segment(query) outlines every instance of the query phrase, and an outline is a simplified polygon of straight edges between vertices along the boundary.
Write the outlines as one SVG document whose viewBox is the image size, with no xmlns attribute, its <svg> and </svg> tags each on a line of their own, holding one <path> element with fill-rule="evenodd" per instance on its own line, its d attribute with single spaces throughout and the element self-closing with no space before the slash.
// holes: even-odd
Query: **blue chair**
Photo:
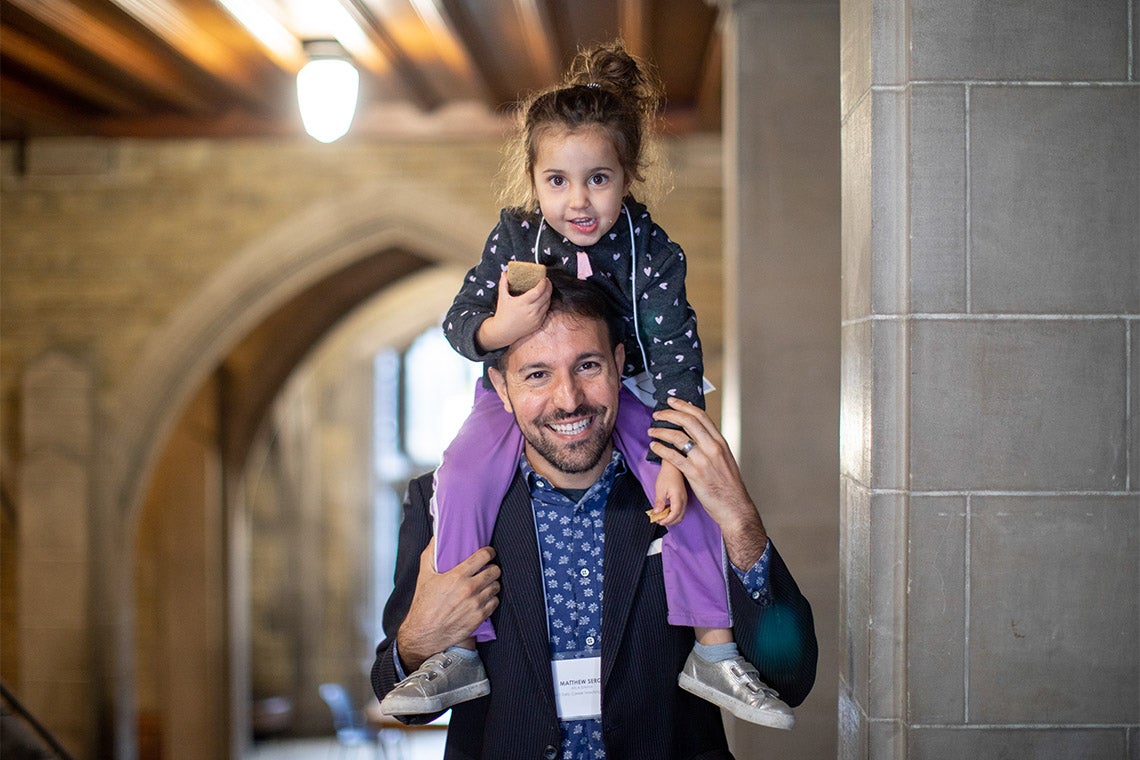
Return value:
<svg viewBox="0 0 1140 760">
<path fill-rule="evenodd" d="M 319 694 L 331 711 L 342 758 L 349 749 L 371 746 L 376 748 L 378 753 L 386 754 L 382 745 L 378 743 L 379 730 L 368 726 L 361 713 L 354 709 L 345 688 L 340 683 L 324 683 L 319 686 Z"/>
</svg>

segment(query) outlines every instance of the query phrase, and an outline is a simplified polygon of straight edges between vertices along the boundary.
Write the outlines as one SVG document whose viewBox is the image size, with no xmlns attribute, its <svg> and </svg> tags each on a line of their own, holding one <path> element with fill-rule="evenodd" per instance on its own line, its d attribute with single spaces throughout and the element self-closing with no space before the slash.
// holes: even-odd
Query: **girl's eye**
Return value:
<svg viewBox="0 0 1140 760">
<path fill-rule="evenodd" d="M 590 180 L 591 184 L 599 186 L 605 184 L 608 180 L 608 176 L 604 174 L 596 174 Z"/>
<path fill-rule="evenodd" d="M 552 176 L 549 180 L 550 184 L 554 187 L 560 187 L 564 185 L 566 181 L 564 177 L 558 176 Z"/>
</svg>

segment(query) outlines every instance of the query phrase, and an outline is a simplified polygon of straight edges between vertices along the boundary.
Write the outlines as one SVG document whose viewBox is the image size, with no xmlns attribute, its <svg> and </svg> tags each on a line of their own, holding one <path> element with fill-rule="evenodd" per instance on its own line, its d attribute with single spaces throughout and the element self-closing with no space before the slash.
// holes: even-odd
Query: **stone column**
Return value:
<svg viewBox="0 0 1140 760">
<path fill-rule="evenodd" d="M 1135 73 L 1136 4 L 1127 0 L 1090 3 L 894 0 L 846 0 L 842 3 L 844 256 L 842 442 L 843 495 L 840 750 L 841 758 L 1050 757 L 1135 758 L 1140 736 L 1140 496 L 1137 483 L 1140 278 L 1140 93 Z"/>
<path fill-rule="evenodd" d="M 838 455 L 840 230 L 838 2 L 722 2 L 724 46 L 725 245 L 725 353 L 723 428 L 739 459 L 750 491 L 773 538 L 813 607 L 820 646 L 819 676 L 814 691 L 797 711 L 797 728 L 791 732 L 780 732 L 731 721 L 729 727 L 734 750 L 739 758 L 835 757 L 836 632 L 838 559 Z"/>
<path fill-rule="evenodd" d="M 22 383 L 22 434 L 24 451 L 20 470 L 18 528 L 19 682 L 15 686 L 17 696 L 67 750 L 79 757 L 92 756 L 95 744 L 91 644 L 88 634 L 91 561 L 89 513 L 93 412 L 93 383 L 89 367 L 72 356 L 52 352 L 29 364 Z"/>
<path fill-rule="evenodd" d="M 157 682 L 157 703 L 161 734 L 161 756 L 167 760 L 204 760 L 224 756 L 229 741 L 227 660 L 224 508 L 221 497 L 217 388 L 209 382 L 187 407 L 167 442 L 156 467 L 144 508 L 155 529 L 153 567 L 139 569 L 153 572 L 158 592 L 154 609 L 140 609 L 136 630 L 136 647 L 143 643 L 142 627 L 154 626 L 158 639 L 151 654 Z M 154 619 L 140 619 L 145 612 Z"/>
</svg>

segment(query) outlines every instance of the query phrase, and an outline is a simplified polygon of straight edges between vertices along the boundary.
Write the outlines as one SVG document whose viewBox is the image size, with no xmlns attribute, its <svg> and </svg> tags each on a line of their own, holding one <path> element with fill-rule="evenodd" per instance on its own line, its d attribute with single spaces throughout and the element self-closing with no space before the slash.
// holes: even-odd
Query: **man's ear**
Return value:
<svg viewBox="0 0 1140 760">
<path fill-rule="evenodd" d="M 624 373 L 625 363 L 625 353 L 624 344 L 619 342 L 615 347 L 614 352 L 614 358 L 619 376 L 620 377 Z M 645 371 L 649 371 L 647 367 Z"/>
<path fill-rule="evenodd" d="M 488 370 L 488 374 L 494 387 L 500 398 L 506 411 L 513 414 L 513 408 L 510 402 L 506 386 L 506 379 L 498 369 L 491 367 Z"/>
</svg>

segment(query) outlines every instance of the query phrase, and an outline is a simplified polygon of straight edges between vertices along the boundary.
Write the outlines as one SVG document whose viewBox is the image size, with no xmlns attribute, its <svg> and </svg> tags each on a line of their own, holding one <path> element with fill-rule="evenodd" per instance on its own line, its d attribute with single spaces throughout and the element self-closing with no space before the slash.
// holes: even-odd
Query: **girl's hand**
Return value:
<svg viewBox="0 0 1140 760">
<path fill-rule="evenodd" d="M 655 500 L 653 509 L 648 512 L 650 521 L 668 527 L 672 526 L 680 522 L 684 515 L 687 504 L 688 492 L 683 474 L 673 465 L 663 460 L 655 485 Z"/>
<path fill-rule="evenodd" d="M 485 352 L 493 351 L 506 347 L 541 328 L 549 307 L 552 286 L 548 278 L 544 278 L 533 288 L 517 296 L 512 296 L 508 289 L 507 273 L 505 269 L 500 276 L 495 314 L 484 321 L 477 331 L 476 340 L 480 349 Z"/>
</svg>

